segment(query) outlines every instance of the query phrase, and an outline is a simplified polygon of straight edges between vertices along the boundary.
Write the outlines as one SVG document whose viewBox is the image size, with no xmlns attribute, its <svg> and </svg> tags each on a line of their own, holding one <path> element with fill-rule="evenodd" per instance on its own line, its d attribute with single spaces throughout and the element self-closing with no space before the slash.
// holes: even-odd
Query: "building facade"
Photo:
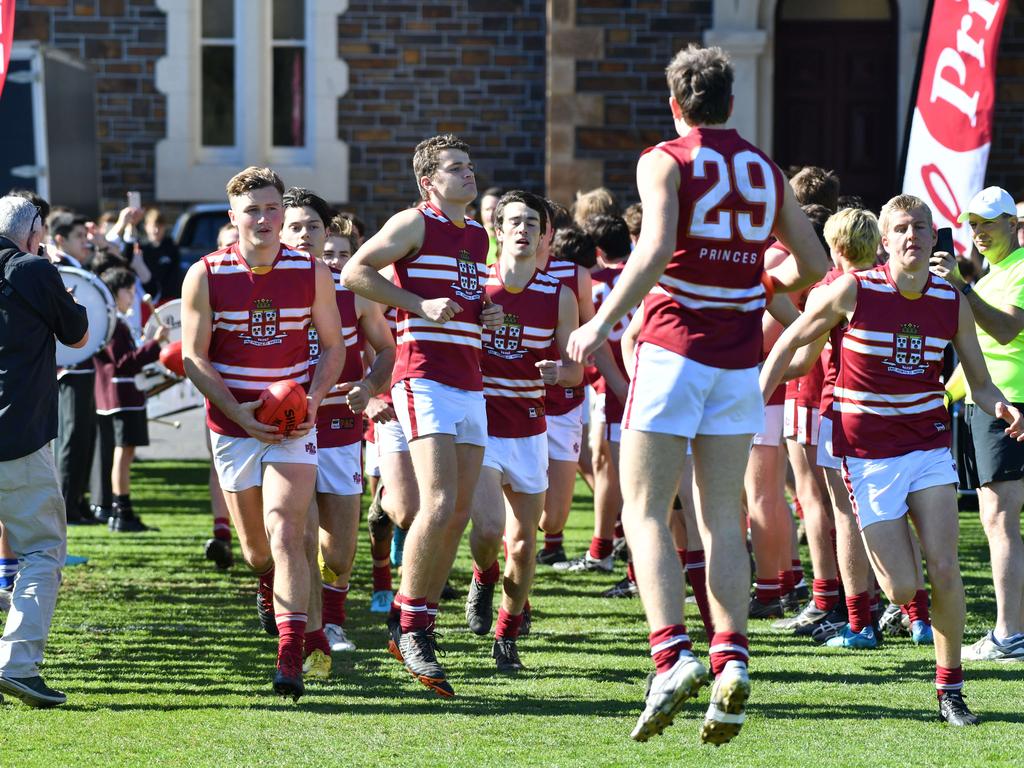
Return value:
<svg viewBox="0 0 1024 768">
<path fill-rule="evenodd" d="M 49 115 L 49 120 L 94 120 L 99 170 L 99 208 L 120 207 L 128 190 L 140 190 L 144 200 L 175 209 L 194 202 L 222 201 L 224 182 L 237 168 L 269 163 L 291 184 L 306 185 L 360 213 L 372 228 L 416 198 L 409 157 L 418 139 L 438 132 L 455 131 L 470 142 L 482 185 L 540 189 L 568 204 L 577 190 L 605 184 L 627 201 L 635 200 L 634 167 L 641 149 L 673 134 L 663 70 L 672 53 L 691 42 L 720 45 L 731 53 L 736 70 L 735 103 L 730 124 L 771 153 L 781 166 L 814 163 L 837 169 L 848 191 L 875 204 L 899 188 L 899 163 L 928 0 L 478 0 L 18 0 L 15 23 L 16 45 L 58 50 L 80 60 L 94 74 L 94 114 Z M 997 67 L 997 110 L 989 169 L 989 181 L 1024 194 L 1024 0 L 1000 0 L 1009 3 Z M 59 187 L 48 194 L 60 203 Z"/>
</svg>

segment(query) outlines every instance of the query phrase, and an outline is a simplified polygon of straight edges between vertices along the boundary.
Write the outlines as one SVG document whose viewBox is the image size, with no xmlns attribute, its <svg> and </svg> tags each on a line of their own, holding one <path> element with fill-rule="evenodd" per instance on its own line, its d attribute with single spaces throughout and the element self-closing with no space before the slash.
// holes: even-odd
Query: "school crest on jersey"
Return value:
<svg viewBox="0 0 1024 768">
<path fill-rule="evenodd" d="M 924 338 L 921 334 L 919 326 L 913 323 L 904 323 L 894 335 L 894 348 L 892 358 L 884 361 L 890 372 L 902 375 L 918 375 L 926 370 L 927 366 L 922 364 L 924 348 Z"/>
<path fill-rule="evenodd" d="M 509 360 L 522 358 L 526 353 L 522 348 L 522 335 L 523 329 L 516 314 L 505 313 L 503 324 L 492 331 L 491 341 L 488 350 L 493 355 Z"/>
<path fill-rule="evenodd" d="M 308 329 L 309 358 L 311 363 L 317 362 L 320 355 L 320 350 L 318 333 L 314 327 L 311 324 Z"/>
<path fill-rule="evenodd" d="M 471 260 L 469 251 L 462 249 L 456 259 L 458 279 L 452 286 L 457 296 L 470 300 L 476 300 L 480 298 L 481 292 L 478 267 L 475 261 Z"/>
<path fill-rule="evenodd" d="M 282 343 L 286 334 L 280 330 L 280 322 L 278 310 L 273 307 L 270 299 L 257 299 L 254 303 L 254 308 L 249 313 L 248 331 L 242 333 L 243 343 L 255 346 L 269 346 Z"/>
</svg>

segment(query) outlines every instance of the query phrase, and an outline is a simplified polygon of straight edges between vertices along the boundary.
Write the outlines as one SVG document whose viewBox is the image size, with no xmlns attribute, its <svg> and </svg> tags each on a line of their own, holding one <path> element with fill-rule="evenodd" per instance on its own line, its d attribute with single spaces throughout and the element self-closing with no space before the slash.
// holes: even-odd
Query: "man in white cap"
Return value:
<svg viewBox="0 0 1024 768">
<path fill-rule="evenodd" d="M 989 542 L 998 616 L 994 629 L 962 652 L 965 660 L 1024 660 L 1024 548 L 1020 528 L 1020 514 L 1024 499 L 1024 445 L 1006 437 L 999 421 L 977 409 L 958 369 L 946 387 L 954 400 L 966 394 L 966 420 L 970 436 L 961 467 L 962 480 L 978 491 L 981 519 Z M 942 253 L 932 256 L 932 271 L 949 282 L 967 297 L 978 327 L 978 338 L 993 382 L 1018 409 L 1024 401 L 1024 249 L 1017 237 L 1018 213 L 1013 199 L 1006 190 L 992 185 L 975 195 L 958 221 L 970 223 L 974 243 L 991 268 L 974 286 L 964 281 L 951 254 Z"/>
</svg>

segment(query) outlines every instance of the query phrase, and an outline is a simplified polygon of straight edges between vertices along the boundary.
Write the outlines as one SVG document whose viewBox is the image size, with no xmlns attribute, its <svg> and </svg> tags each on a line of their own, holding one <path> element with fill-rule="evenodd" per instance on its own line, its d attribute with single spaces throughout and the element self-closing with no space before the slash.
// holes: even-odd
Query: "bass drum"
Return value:
<svg viewBox="0 0 1024 768">
<path fill-rule="evenodd" d="M 89 337 L 87 344 L 80 348 L 67 347 L 58 341 L 56 345 L 56 363 L 58 367 L 68 367 L 84 362 L 105 347 L 112 337 L 117 321 L 116 305 L 113 296 L 103 282 L 93 273 L 75 267 L 59 266 L 58 270 L 65 285 L 78 304 L 85 307 L 87 312 Z"/>
<path fill-rule="evenodd" d="M 163 304 L 156 308 L 150 316 L 145 325 L 143 331 L 144 339 L 149 340 L 155 337 L 158 327 L 162 325 L 168 329 L 167 342 L 181 341 L 181 299 L 174 299 Z"/>
</svg>

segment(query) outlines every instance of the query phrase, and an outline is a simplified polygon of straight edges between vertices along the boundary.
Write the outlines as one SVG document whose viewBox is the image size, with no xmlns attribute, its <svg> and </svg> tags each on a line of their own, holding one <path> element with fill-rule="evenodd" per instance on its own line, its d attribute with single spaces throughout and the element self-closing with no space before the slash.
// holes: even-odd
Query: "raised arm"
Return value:
<svg viewBox="0 0 1024 768">
<path fill-rule="evenodd" d="M 775 284 L 777 293 L 796 291 L 811 285 L 824 276 L 830 265 L 829 257 L 796 199 L 789 184 L 784 184 L 784 200 L 773 232 L 781 243 L 790 251 L 791 257 L 786 259 L 779 265 L 769 270 Z"/>
<path fill-rule="evenodd" d="M 959 325 L 953 343 L 974 401 L 981 409 L 990 415 L 1003 420 L 1009 424 L 1005 431 L 1008 436 L 1024 442 L 1024 420 L 1019 410 L 1008 404 L 1002 392 L 992 383 L 977 337 L 972 310 L 966 301 L 961 301 L 959 307 Z"/>
<path fill-rule="evenodd" d="M 856 305 L 857 289 L 856 279 L 847 275 L 826 286 L 817 289 L 809 296 L 804 313 L 784 331 L 770 352 L 762 368 L 760 375 L 761 390 L 766 399 L 780 384 L 796 350 L 818 340 L 851 315 Z"/>
</svg>

